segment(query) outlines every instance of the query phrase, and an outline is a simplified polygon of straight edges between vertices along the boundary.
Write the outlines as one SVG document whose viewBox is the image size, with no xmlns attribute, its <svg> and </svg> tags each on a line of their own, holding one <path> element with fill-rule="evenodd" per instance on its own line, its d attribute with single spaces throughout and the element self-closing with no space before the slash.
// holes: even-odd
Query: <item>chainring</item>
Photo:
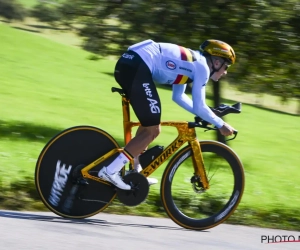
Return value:
<svg viewBox="0 0 300 250">
<path fill-rule="evenodd" d="M 123 179 L 125 183 L 130 185 L 133 188 L 130 190 L 124 190 L 117 188 L 117 195 L 120 202 L 127 206 L 136 206 L 143 202 L 147 197 L 149 192 L 149 184 L 147 178 L 141 174 L 139 173 L 133 172 L 124 176 Z"/>
</svg>

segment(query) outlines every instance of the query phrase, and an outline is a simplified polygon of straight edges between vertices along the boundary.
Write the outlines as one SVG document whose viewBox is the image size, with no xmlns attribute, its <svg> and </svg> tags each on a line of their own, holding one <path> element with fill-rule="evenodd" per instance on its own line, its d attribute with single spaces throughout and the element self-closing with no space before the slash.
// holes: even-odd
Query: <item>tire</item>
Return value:
<svg viewBox="0 0 300 250">
<path fill-rule="evenodd" d="M 224 144 L 214 141 L 200 141 L 200 145 L 203 155 L 206 173 L 211 187 L 203 193 L 198 187 L 199 193 L 195 192 L 192 186 L 191 181 L 194 174 L 192 155 L 192 150 L 190 146 L 187 146 L 178 152 L 172 159 L 167 166 L 164 172 L 161 184 L 161 198 L 164 209 L 170 218 L 177 224 L 185 228 L 195 230 L 202 230 L 214 227 L 228 219 L 237 207 L 243 194 L 245 181 L 243 165 L 234 151 Z M 211 161 L 218 161 L 218 164 L 210 164 Z M 208 170 L 213 170 L 214 174 L 211 176 Z M 225 163 L 220 164 L 219 160 L 225 160 Z M 215 177 L 218 172 L 219 177 Z"/>
<path fill-rule="evenodd" d="M 90 217 L 104 210 L 112 201 L 116 197 L 116 192 L 114 186 L 87 179 L 88 185 L 78 184 L 74 181 L 74 175 L 80 173 L 80 168 L 84 167 L 111 150 L 119 147 L 118 143 L 107 133 L 101 129 L 89 126 L 79 126 L 66 129 L 51 139 L 45 146 L 40 154 L 36 164 L 35 175 L 35 185 L 41 199 L 47 208 L 56 214 L 63 217 L 77 219 Z M 98 171 L 105 165 L 114 159 L 109 159 L 104 162 L 96 166 L 88 172 L 91 174 L 97 176 Z"/>
</svg>

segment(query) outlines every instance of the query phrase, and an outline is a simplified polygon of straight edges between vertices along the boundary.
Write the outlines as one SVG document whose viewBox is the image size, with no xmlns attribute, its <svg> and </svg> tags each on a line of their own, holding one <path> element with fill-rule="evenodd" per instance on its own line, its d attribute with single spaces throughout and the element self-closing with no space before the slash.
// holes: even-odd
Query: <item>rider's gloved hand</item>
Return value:
<svg viewBox="0 0 300 250">
<path fill-rule="evenodd" d="M 235 129 L 228 124 L 224 122 L 224 125 L 220 128 L 219 129 L 220 133 L 225 136 L 227 136 L 232 135 L 235 130 Z"/>
</svg>

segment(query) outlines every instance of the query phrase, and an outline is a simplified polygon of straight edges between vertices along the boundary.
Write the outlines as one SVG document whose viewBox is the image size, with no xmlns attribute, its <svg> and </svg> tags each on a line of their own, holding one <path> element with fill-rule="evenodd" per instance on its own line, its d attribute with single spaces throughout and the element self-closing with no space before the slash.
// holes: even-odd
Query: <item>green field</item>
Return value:
<svg viewBox="0 0 300 250">
<path fill-rule="evenodd" d="M 24 7 L 29 8 L 31 8 L 38 4 L 41 1 L 37 0 L 17 0 L 17 2 L 21 3 Z M 53 3 L 54 4 L 60 2 L 56 0 L 50 0 L 47 2 L 51 3 Z M 46 2 L 48 1 L 44 1 Z"/>
<path fill-rule="evenodd" d="M 16 183 L 25 183 L 28 177 L 32 182 L 36 160 L 45 143 L 59 131 L 70 126 L 86 124 L 100 127 L 116 137 L 117 141 L 122 142 L 121 102 L 119 95 L 111 93 L 110 88 L 117 85 L 112 77 L 115 61 L 111 60 L 100 60 L 96 61 L 88 60 L 90 54 L 77 48 L 56 42 L 29 32 L 19 30 L 0 24 L 0 108 L 0 180 L 2 188 L 0 192 L 0 206 L 11 208 L 13 203 L 9 203 L 8 199 L 17 199 L 12 194 L 4 193 L 5 188 Z M 244 164 L 246 175 L 246 184 L 244 196 L 236 214 L 229 219 L 233 223 L 256 225 L 280 228 L 292 228 L 297 231 L 300 221 L 299 208 L 300 174 L 298 170 L 300 150 L 300 139 L 298 126 L 299 116 L 261 109 L 252 105 L 243 105 L 242 114 L 229 116 L 225 119 L 240 132 L 237 139 L 230 142 L 230 146 L 237 152 Z M 171 101 L 171 91 L 159 87 L 159 92 L 162 102 L 162 120 L 193 120 L 192 116 Z M 165 145 L 174 139 L 176 130 L 164 127 L 161 134 L 154 143 Z M 213 132 L 204 132 L 199 128 L 198 133 L 198 139 L 210 139 L 214 138 Z M 159 179 L 163 171 L 162 167 L 153 174 Z M 158 186 L 151 188 L 151 193 L 158 194 Z M 36 205 L 30 208 L 40 208 L 44 206 Z M 154 214 L 150 210 L 147 214 Z"/>
</svg>

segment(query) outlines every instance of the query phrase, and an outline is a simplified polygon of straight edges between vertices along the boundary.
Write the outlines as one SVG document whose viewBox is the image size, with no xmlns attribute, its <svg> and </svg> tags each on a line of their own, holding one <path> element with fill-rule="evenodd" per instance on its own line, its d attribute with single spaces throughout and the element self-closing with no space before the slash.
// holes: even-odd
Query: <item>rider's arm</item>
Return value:
<svg viewBox="0 0 300 250">
<path fill-rule="evenodd" d="M 193 110 L 193 103 L 191 99 L 185 94 L 186 84 L 174 84 L 172 87 L 173 90 L 172 95 L 172 100 L 175 102 L 180 106 L 186 110 L 192 113 L 194 113 Z"/>
<path fill-rule="evenodd" d="M 214 124 L 217 128 L 221 128 L 224 124 L 224 121 L 213 113 L 207 105 L 205 101 L 206 98 L 205 87 L 209 79 L 209 69 L 206 65 L 200 62 L 195 65 L 195 71 L 196 73 L 193 80 L 192 95 L 192 100 L 184 93 L 187 85 L 175 84 L 173 86 L 173 95 L 172 97 L 173 101 L 188 111 L 198 116 L 209 123 Z"/>
<path fill-rule="evenodd" d="M 208 76 L 204 77 L 206 76 L 203 74 L 196 74 L 198 75 L 194 78 L 192 91 L 193 109 L 193 113 L 209 123 L 213 124 L 214 125 L 218 128 L 220 128 L 224 125 L 224 121 L 222 119 L 215 115 L 207 105 L 205 99 L 206 101 L 206 91 L 205 93 L 206 88 L 205 87 L 208 80 Z"/>
<path fill-rule="evenodd" d="M 193 104 L 193 110 L 196 115 L 200 117 L 204 120 L 214 125 L 218 128 L 220 128 L 224 125 L 224 121 L 213 113 L 209 107 L 207 105 L 205 101 L 206 96 L 205 91 L 205 86 L 200 86 L 200 90 L 196 83 L 194 84 L 192 92 Z"/>
<path fill-rule="evenodd" d="M 192 94 L 193 98 L 193 102 L 185 93 L 186 85 L 180 84 L 174 84 L 172 88 L 173 88 L 172 100 L 175 102 L 180 106 L 190 112 L 200 117 L 206 121 L 212 124 L 213 124 L 219 128 L 223 126 L 224 123 L 222 119 L 216 116 L 206 104 L 205 101 L 205 86 L 202 86 L 204 82 L 197 82 L 200 84 L 196 84 L 194 81 Z"/>
</svg>

